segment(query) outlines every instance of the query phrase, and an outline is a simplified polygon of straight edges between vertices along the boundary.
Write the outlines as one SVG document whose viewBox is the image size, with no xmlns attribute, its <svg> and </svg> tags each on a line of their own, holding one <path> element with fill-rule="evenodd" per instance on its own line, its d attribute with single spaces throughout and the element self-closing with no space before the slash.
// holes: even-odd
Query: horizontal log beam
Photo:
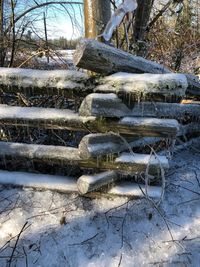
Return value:
<svg viewBox="0 0 200 267">
<path fill-rule="evenodd" d="M 142 102 L 140 103 L 135 103 L 130 116 L 143 117 L 147 117 L 168 118 L 172 118 L 180 120 L 186 119 L 190 118 L 190 120 L 198 120 L 200 117 L 200 105 L 195 103 L 191 104 L 187 104 L 169 103 L 148 102 Z"/>
<path fill-rule="evenodd" d="M 125 139 L 116 134 L 117 135 L 110 133 L 106 134 L 90 134 L 83 137 L 79 145 L 80 156 L 83 158 L 92 158 L 121 152 L 125 150 L 129 150 L 132 146 L 131 145 L 131 140 L 134 144 L 134 141 L 138 140 L 139 138 L 130 137 Z"/>
<path fill-rule="evenodd" d="M 0 106 L 0 125 L 12 125 L 19 126 L 36 127 L 48 129 L 62 129 L 75 130 L 89 132 L 107 132 L 115 130 L 116 132 L 134 135 L 147 136 L 161 136 L 166 137 L 175 136 L 179 129 L 179 123 L 175 120 L 164 119 L 144 118 L 137 118 L 125 117 L 121 119 L 117 119 L 113 120 L 109 119 L 104 119 L 93 117 L 83 117 L 69 110 L 48 109 L 31 107 L 31 108 L 26 107 Z"/>
<path fill-rule="evenodd" d="M 51 190 L 60 192 L 65 193 L 74 193 L 78 194 L 78 190 L 76 180 L 76 178 L 63 176 L 51 175 L 38 174 L 22 172 L 14 172 L 4 171 L 0 170 L 0 184 L 6 186 L 15 186 L 27 188 L 34 188 L 38 190 Z M 85 195 L 90 198 L 101 197 L 108 197 L 115 196 L 133 198 L 144 198 L 145 186 L 141 184 L 141 185 L 136 184 L 128 182 L 124 182 L 110 189 L 106 192 L 95 192 Z M 159 199 L 162 191 L 161 187 L 155 186 L 149 186 L 148 189 L 148 196 L 152 198 Z"/>
<path fill-rule="evenodd" d="M 79 149 L 74 148 L 57 146 L 37 145 L 27 144 L 7 142 L 0 142 L 0 158 L 6 161 L 8 159 L 17 159 L 22 160 L 26 159 L 35 161 L 51 163 L 56 163 L 62 165 L 62 166 L 66 164 L 71 165 L 75 165 L 79 166 L 83 168 L 92 168 L 106 170 L 119 170 L 123 172 L 135 173 L 144 172 L 149 164 L 149 169 L 151 173 L 156 173 L 160 168 L 160 162 L 164 169 L 168 169 L 169 165 L 168 160 L 164 157 L 156 158 L 156 157 L 143 154 L 136 154 L 132 155 L 127 153 L 123 162 L 123 157 L 115 158 L 109 161 L 105 159 L 85 159 L 80 157 Z"/>
<path fill-rule="evenodd" d="M 92 88 L 90 80 L 86 73 L 76 71 L 66 70 L 38 70 L 32 69 L 10 68 L 0 68 L 0 87 L 4 92 L 15 93 L 23 93 L 27 95 L 39 95 L 43 94 L 50 95 L 56 94 L 70 97 L 79 96 L 84 96 L 92 92 L 91 88 Z"/>
<path fill-rule="evenodd" d="M 74 63 L 77 67 L 85 69 L 106 75 L 118 72 L 139 73 L 147 73 L 158 74 L 171 73 L 171 71 L 162 65 L 157 63 L 131 54 L 118 49 L 99 42 L 95 40 L 87 39 L 82 39 L 77 46 L 76 50 L 74 54 Z M 197 76 L 186 74 L 188 83 L 188 87 L 186 93 L 190 95 L 196 96 L 200 96 L 200 81 Z"/>
<path fill-rule="evenodd" d="M 86 159 L 89 158 L 102 156 L 117 153 L 119 153 L 123 151 L 129 151 L 133 148 L 138 147 L 144 147 L 142 146 L 153 144 L 158 142 L 162 140 L 161 138 L 156 138 L 150 137 L 142 138 L 129 136 L 123 137 L 113 133 L 109 133 L 107 134 L 90 134 L 83 137 L 79 145 L 79 152 L 81 157 Z"/>
<path fill-rule="evenodd" d="M 100 85 L 99 85 L 93 90 L 97 92 L 112 93 L 116 93 L 126 95 L 134 96 L 134 98 L 143 99 L 147 99 L 160 98 L 167 99 L 169 100 L 175 97 L 181 97 L 185 96 L 185 93 L 188 86 L 188 83 L 185 75 L 181 74 L 172 74 L 174 73 L 166 74 L 151 74 L 147 73 L 143 74 L 135 74 L 119 72 L 109 76 L 103 78 L 99 80 Z"/>
<path fill-rule="evenodd" d="M 170 71 L 163 66 L 154 62 L 146 60 L 146 59 L 132 55 L 131 54 L 102 43 L 95 40 L 89 39 L 82 39 L 78 44 L 76 50 L 74 54 L 74 63 L 76 67 L 86 69 L 95 72 L 105 74 L 109 74 L 122 71 L 124 72 L 139 73 L 169 73 Z"/>
</svg>

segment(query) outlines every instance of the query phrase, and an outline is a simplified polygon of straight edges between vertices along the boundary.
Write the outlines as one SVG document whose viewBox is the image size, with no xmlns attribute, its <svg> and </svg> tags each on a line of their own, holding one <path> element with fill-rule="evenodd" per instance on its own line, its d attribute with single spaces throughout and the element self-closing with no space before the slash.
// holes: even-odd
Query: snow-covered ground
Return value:
<svg viewBox="0 0 200 267">
<path fill-rule="evenodd" d="M 175 155 L 170 171 L 166 178 L 167 182 L 166 194 L 163 202 L 158 211 L 152 203 L 145 199 L 135 200 L 129 200 L 125 198 L 100 198 L 91 200 L 80 197 L 74 194 L 68 195 L 49 191 L 41 192 L 29 189 L 0 188 L 0 266 L 14 266 L 21 267 L 28 266 L 55 267 L 59 266 L 82 267 L 114 267 L 120 266 L 129 267 L 148 266 L 192 266 L 196 267 L 200 265 L 200 164 L 199 160 L 200 154 L 193 149 L 182 151 Z"/>
</svg>

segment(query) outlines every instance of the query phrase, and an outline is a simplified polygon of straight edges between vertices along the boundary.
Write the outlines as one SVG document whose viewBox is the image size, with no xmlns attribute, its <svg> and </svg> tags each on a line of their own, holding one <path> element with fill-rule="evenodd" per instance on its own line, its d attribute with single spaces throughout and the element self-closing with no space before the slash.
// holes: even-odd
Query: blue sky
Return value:
<svg viewBox="0 0 200 267">
<path fill-rule="evenodd" d="M 27 32 L 30 28 L 32 35 L 38 35 L 42 37 L 44 36 L 43 12 L 46 12 L 47 19 L 47 23 L 48 37 L 51 38 L 55 38 L 64 37 L 68 39 L 73 39 L 84 35 L 83 10 L 83 5 L 64 5 L 64 8 L 60 5 L 49 5 L 49 6 L 42 8 L 36 10 L 29 13 L 26 20 L 30 21 L 29 28 L 26 26 Z M 34 0 L 19 0 L 16 10 L 16 14 L 19 14 L 31 7 L 36 5 Z M 47 0 L 37 0 L 37 3 L 41 3 Z M 77 2 L 83 2 L 83 0 L 74 0 Z M 73 2 L 73 0 L 63 0 L 69 2 Z M 19 21 L 19 26 L 21 23 Z"/>
</svg>

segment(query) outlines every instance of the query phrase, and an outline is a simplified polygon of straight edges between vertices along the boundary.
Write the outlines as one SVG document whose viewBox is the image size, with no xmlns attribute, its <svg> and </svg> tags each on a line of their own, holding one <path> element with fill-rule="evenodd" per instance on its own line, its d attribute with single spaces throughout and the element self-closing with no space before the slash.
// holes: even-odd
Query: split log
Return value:
<svg viewBox="0 0 200 267">
<path fill-rule="evenodd" d="M 93 168 L 103 170 L 116 170 L 127 173 L 137 173 L 144 172 L 149 164 L 149 171 L 153 174 L 158 172 L 160 168 L 160 163 L 162 164 L 163 168 L 167 170 L 170 166 L 166 157 L 156 158 L 156 157 L 143 154 L 134 154 L 126 153 L 124 157 L 114 158 L 108 162 L 106 159 L 85 159 L 81 158 L 79 154 L 79 150 L 75 148 L 56 146 L 38 145 L 34 145 L 18 143 L 6 142 L 0 142 L 0 158 L 6 162 L 7 159 L 12 159 L 24 160 L 24 159 L 42 162 L 52 163 L 56 163 L 62 166 L 67 164 L 72 165 L 80 166 L 82 168 Z"/>
<path fill-rule="evenodd" d="M 193 120 L 198 120 L 200 117 L 200 105 L 198 104 L 188 104 L 168 103 L 148 102 L 143 102 L 139 103 L 135 103 L 130 116 L 143 117 L 149 117 L 168 118 L 172 118 L 180 120 L 182 120 L 186 118 Z"/>
<path fill-rule="evenodd" d="M 0 125 L 12 125 L 19 126 L 36 127 L 48 129 L 64 129 L 77 131 L 94 132 L 106 132 L 113 131 L 114 128 L 116 132 L 127 134 L 145 136 L 157 136 L 161 136 L 166 137 L 175 136 L 179 129 L 179 123 L 175 120 L 164 119 L 146 118 L 137 118 L 125 117 L 121 119 L 117 120 L 105 119 L 99 119 L 95 117 L 82 117 L 75 113 L 69 110 L 61 110 L 45 108 L 36 108 L 5 106 L 0 106 Z"/>
<path fill-rule="evenodd" d="M 83 101 L 79 109 L 79 115 L 83 116 L 87 116 L 108 117 L 122 117 L 126 116 L 130 114 L 130 111 L 125 104 L 122 103 L 122 100 L 117 97 L 116 94 L 100 94 L 95 93 L 88 95 Z"/>
<path fill-rule="evenodd" d="M 134 56 L 129 53 L 123 51 L 91 39 L 82 39 L 77 46 L 76 50 L 74 54 L 74 62 L 75 66 L 95 72 L 105 74 L 109 74 L 122 71 L 124 72 L 137 73 L 159 73 L 157 74 L 164 73 L 170 73 L 170 71 L 163 66 L 154 62 L 145 59 L 141 57 Z"/>
<path fill-rule="evenodd" d="M 71 97 L 85 95 L 92 91 L 89 78 L 86 73 L 76 71 L 66 70 L 38 70 L 32 69 L 10 68 L 0 68 L 0 85 L 1 89 L 5 92 L 14 93 L 22 93 L 30 95 L 40 95 L 42 94 L 53 95 L 53 94 L 66 96 Z"/>
<path fill-rule="evenodd" d="M 151 98 L 158 98 L 169 99 L 169 100 L 175 97 L 179 98 L 185 96 L 185 93 L 188 86 L 187 80 L 184 74 L 172 74 L 174 73 L 166 74 L 135 74 L 119 72 L 109 76 L 103 78 L 99 81 L 100 85 L 97 86 L 94 90 L 97 92 L 116 93 L 124 95 L 128 95 L 133 96 L 139 100 L 142 98 L 146 99 Z"/>
<path fill-rule="evenodd" d="M 34 188 L 38 190 L 51 190 L 60 192 L 65 193 L 74 193 L 78 194 L 78 191 L 76 182 L 76 178 L 63 176 L 49 175 L 28 173 L 22 172 L 18 172 L 0 171 L 0 184 L 7 186 L 15 186 L 27 188 Z M 145 186 L 141 184 L 142 185 L 135 184 L 128 182 L 124 182 L 115 186 L 111 189 L 106 192 L 93 192 L 84 196 L 92 198 L 99 197 L 108 197 L 115 196 L 133 198 L 144 198 Z M 148 197 L 160 199 L 162 190 L 161 187 L 155 186 L 148 187 Z"/>
<path fill-rule="evenodd" d="M 126 136 L 125 138 L 111 133 L 109 134 L 110 133 L 106 134 L 90 134 L 83 137 L 79 145 L 79 150 L 81 158 L 87 159 L 89 158 L 102 156 L 110 154 L 118 153 L 124 151 L 129 150 L 134 147 L 140 147 L 144 146 L 148 144 L 152 144 L 160 141 L 162 139 L 160 138 L 152 138 L 148 137 L 146 138 L 130 137 Z"/>
<path fill-rule="evenodd" d="M 112 171 L 109 171 L 101 173 L 92 175 L 83 175 L 79 178 L 77 182 L 77 186 L 79 193 L 83 195 L 88 193 L 99 189 L 103 187 L 112 183 L 118 179 L 118 176 L 116 172 Z"/>
</svg>

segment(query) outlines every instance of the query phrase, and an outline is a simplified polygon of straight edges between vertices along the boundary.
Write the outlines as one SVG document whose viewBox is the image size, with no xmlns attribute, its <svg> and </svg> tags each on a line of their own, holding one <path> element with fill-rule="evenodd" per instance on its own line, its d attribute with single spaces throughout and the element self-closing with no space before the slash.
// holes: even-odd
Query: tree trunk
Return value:
<svg viewBox="0 0 200 267">
<path fill-rule="evenodd" d="M 102 33 L 103 30 L 109 20 L 111 16 L 111 11 L 110 0 L 84 0 L 84 5 L 85 25 L 85 34 L 86 38 L 95 38 Z"/>
<path fill-rule="evenodd" d="M 134 35 L 134 39 L 136 43 L 138 43 L 137 55 L 144 56 L 146 48 L 145 45 L 144 40 L 145 42 L 145 35 L 149 21 L 152 7 L 153 5 L 154 0 L 138 0 L 138 7 L 136 11 L 135 20 Z"/>
<path fill-rule="evenodd" d="M 0 0 L 0 66 L 1 68 L 4 64 L 4 57 L 5 59 L 4 50 L 4 33 L 3 20 L 4 0 Z"/>
</svg>

